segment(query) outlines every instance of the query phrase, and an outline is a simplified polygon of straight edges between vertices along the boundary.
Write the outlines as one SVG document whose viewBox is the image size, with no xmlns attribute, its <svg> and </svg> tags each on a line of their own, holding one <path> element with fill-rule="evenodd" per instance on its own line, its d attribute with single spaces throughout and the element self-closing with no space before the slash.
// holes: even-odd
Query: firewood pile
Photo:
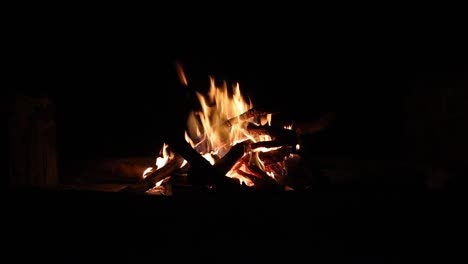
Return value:
<svg viewBox="0 0 468 264">
<path fill-rule="evenodd" d="M 269 125 L 261 124 L 260 120 L 271 113 L 257 110 L 253 108 L 235 118 L 228 119 L 221 126 L 230 127 L 241 122 L 248 122 L 245 129 L 250 138 L 229 146 L 227 152 L 222 155 L 211 154 L 210 162 L 200 153 L 187 142 L 183 140 L 175 140 L 161 149 L 160 158 L 165 151 L 167 161 L 164 165 L 149 169 L 137 183 L 131 184 L 121 191 L 126 192 L 131 192 L 164 195 L 171 195 L 171 185 L 176 184 L 184 184 L 194 186 L 202 186 L 208 188 L 250 188 L 260 190 L 283 191 L 294 190 L 304 177 L 314 177 L 309 164 L 301 160 L 300 148 L 302 136 L 314 133 L 325 127 L 334 115 L 330 114 L 312 122 L 300 123 L 294 128 L 282 124 L 276 125 Z"/>
<path fill-rule="evenodd" d="M 122 192 L 131 192 L 170 195 L 171 191 L 170 186 L 174 183 L 185 183 L 191 186 L 201 186 L 207 188 L 226 189 L 252 188 L 252 189 L 281 191 L 294 189 L 294 178 L 290 172 L 292 167 L 302 167 L 300 151 L 302 136 L 315 133 L 328 125 L 333 118 L 334 114 L 328 114 L 317 120 L 301 124 L 290 124 L 272 123 L 272 117 L 275 113 L 254 107 L 251 101 L 241 93 L 238 82 L 233 85 L 232 89 L 228 88 L 227 82 L 217 83 L 214 78 L 210 76 L 210 86 L 208 92 L 202 93 L 190 86 L 181 65 L 176 63 L 177 72 L 182 86 L 179 92 L 184 93 L 168 99 L 188 111 L 185 133 L 179 125 L 171 131 L 166 133 L 163 146 L 156 160 L 156 166 L 151 166 L 144 171 L 139 181 L 124 188 Z"/>
</svg>

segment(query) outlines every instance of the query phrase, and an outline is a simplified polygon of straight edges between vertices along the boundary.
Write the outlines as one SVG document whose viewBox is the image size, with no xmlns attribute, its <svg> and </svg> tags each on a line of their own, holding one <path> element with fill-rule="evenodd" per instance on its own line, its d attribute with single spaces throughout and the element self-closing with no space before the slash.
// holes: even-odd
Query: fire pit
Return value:
<svg viewBox="0 0 468 264">
<path fill-rule="evenodd" d="M 295 125 L 294 121 L 274 120 L 274 112 L 255 108 L 250 99 L 242 94 L 239 83 L 229 86 L 226 81 L 220 82 L 210 75 L 210 86 L 207 93 L 202 93 L 190 87 L 181 64 L 176 64 L 179 78 L 188 99 L 185 103 L 190 104 L 190 111 L 187 117 L 187 123 L 183 139 L 177 132 L 165 142 L 156 158 L 156 162 L 143 171 L 141 177 L 136 183 L 130 184 L 120 191 L 167 195 L 171 195 L 171 185 L 185 185 L 200 186 L 208 188 L 251 188 L 260 190 L 285 191 L 309 187 L 296 180 L 292 172 L 299 169 L 303 172 L 311 168 L 300 168 L 306 164 L 301 161 L 301 140 L 304 135 L 316 132 L 325 126 L 331 119 L 332 115 L 328 115 L 312 123 Z M 307 177 L 315 177 L 309 170 Z"/>
</svg>

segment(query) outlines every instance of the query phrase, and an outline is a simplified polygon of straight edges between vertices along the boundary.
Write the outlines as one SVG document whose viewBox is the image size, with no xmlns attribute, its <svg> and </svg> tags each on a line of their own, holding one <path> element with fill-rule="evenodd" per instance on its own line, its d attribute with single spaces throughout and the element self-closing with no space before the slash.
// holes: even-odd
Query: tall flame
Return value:
<svg viewBox="0 0 468 264">
<path fill-rule="evenodd" d="M 252 103 L 241 94 L 238 82 L 232 88 L 232 95 L 226 82 L 223 82 L 221 86 L 216 86 L 215 79 L 210 76 L 210 86 L 207 96 L 197 92 L 196 94 L 202 110 L 192 112 L 189 116 L 187 123 L 187 134 L 189 139 L 185 138 L 200 154 L 212 153 L 222 157 L 235 143 L 243 141 L 247 139 L 246 128 L 247 122 L 238 122 L 234 125 L 230 126 L 225 125 L 226 120 L 238 117 L 245 112 L 253 108 Z"/>
</svg>

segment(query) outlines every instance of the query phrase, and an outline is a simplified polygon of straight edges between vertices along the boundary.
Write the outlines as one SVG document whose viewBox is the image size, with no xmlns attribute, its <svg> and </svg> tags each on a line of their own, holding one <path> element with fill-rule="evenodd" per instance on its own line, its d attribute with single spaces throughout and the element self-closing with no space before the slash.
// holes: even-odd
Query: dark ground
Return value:
<svg viewBox="0 0 468 264">
<path fill-rule="evenodd" d="M 264 193 L 224 193 L 220 194 L 201 192 L 170 197 L 142 196 L 118 193 L 35 191 L 13 193 L 8 198 L 4 212 L 4 224 L 8 231 L 4 236 L 4 253 L 18 260 L 34 255 L 36 260 L 82 263 L 97 260 L 101 261 L 133 263 L 143 261 L 201 261 L 206 262 L 285 261 L 291 263 L 303 263 L 304 259 L 325 262 L 337 261 L 367 263 L 407 263 L 417 260 L 437 260 L 449 264 L 462 256 L 466 223 L 459 194 L 444 192 L 430 194 L 421 192 L 394 190 L 357 191 L 353 188 L 338 188 L 332 189 L 303 193 L 294 192 L 278 194 Z"/>
<path fill-rule="evenodd" d="M 10 39 L 12 60 L 7 75 L 14 80 L 7 98 L 23 94 L 31 96 L 49 95 L 55 102 L 60 167 L 77 158 L 94 159 L 151 155 L 157 152 L 165 137 L 180 125 L 183 106 L 178 99 L 179 89 L 173 67 L 175 58 L 182 62 L 196 89 L 206 89 L 208 74 L 239 82 L 241 87 L 252 99 L 254 105 L 281 112 L 283 118 L 295 120 L 312 120 L 329 111 L 337 113 L 336 122 L 325 132 L 317 135 L 313 155 L 351 160 L 380 160 L 421 164 L 449 171 L 456 175 L 467 175 L 467 123 L 467 68 L 462 31 L 455 24 L 418 23 L 393 26 L 392 21 L 353 23 L 344 18 L 332 24 L 316 23 L 261 23 L 245 27 L 228 27 L 222 33 L 209 26 L 196 26 L 184 21 L 181 34 L 165 23 L 161 27 L 172 33 L 167 34 L 157 30 L 152 31 L 138 22 L 114 24 L 103 18 L 77 19 L 64 17 L 48 20 L 12 20 L 14 37 Z M 332 261 L 338 254 L 373 263 L 391 260 L 406 262 L 405 252 L 417 258 L 432 259 L 437 254 L 445 264 L 462 243 L 454 242 L 463 238 L 462 206 L 459 198 L 465 186 L 460 176 L 444 191 L 430 193 L 419 188 L 395 188 L 388 186 L 333 186 L 311 193 L 218 195 L 200 194 L 168 198 L 112 194 L 30 190 L 8 193 L 4 226 L 10 234 L 3 237 L 7 243 L 4 251 L 17 258 L 32 254 L 40 260 L 58 259 L 68 262 L 100 259 L 116 261 L 130 258 L 132 263 L 155 258 L 211 261 L 264 259 L 297 262 L 303 258 L 325 257 Z"/>
</svg>

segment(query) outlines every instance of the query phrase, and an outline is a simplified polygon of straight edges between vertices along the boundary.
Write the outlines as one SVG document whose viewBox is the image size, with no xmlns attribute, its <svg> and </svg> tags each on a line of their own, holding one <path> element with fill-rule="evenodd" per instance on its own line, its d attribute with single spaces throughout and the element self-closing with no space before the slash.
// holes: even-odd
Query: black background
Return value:
<svg viewBox="0 0 468 264">
<path fill-rule="evenodd" d="M 294 120 L 312 120 L 329 111 L 338 113 L 337 128 L 332 131 L 334 139 L 327 142 L 331 148 L 340 146 L 344 149 L 358 148 L 364 152 L 396 156 L 404 143 L 409 107 L 429 90 L 437 92 L 466 81 L 466 65 L 462 31 L 457 22 L 440 24 L 429 19 L 393 20 L 376 16 L 362 17 L 354 20 L 348 16 L 338 16 L 334 19 L 310 15 L 297 21 L 275 16 L 265 19 L 251 20 L 233 19 L 233 23 L 217 23 L 221 18 L 201 22 L 195 14 L 178 16 L 186 19 L 176 21 L 140 21 L 137 15 L 119 19 L 120 15 L 100 14 L 68 14 L 26 20 L 12 21 L 14 37 L 8 40 L 12 48 L 9 53 L 13 59 L 8 68 L 13 78 L 11 86 L 16 94 L 45 95 L 53 98 L 57 108 L 58 135 L 62 157 L 87 156 L 107 157 L 115 156 L 147 155 L 158 150 L 164 134 L 178 121 L 181 108 L 177 101 L 179 88 L 174 66 L 176 60 L 182 63 L 189 78 L 191 87 L 202 90 L 208 88 L 208 75 L 230 82 L 239 82 L 243 92 L 252 99 L 254 105 L 284 114 L 283 118 Z M 380 149 L 371 149 L 378 143 Z"/>
<path fill-rule="evenodd" d="M 409 142 L 426 130 L 424 126 L 409 127 L 410 116 L 420 113 L 437 116 L 438 107 L 418 107 L 419 103 L 443 93 L 451 86 L 457 103 L 450 113 L 452 126 L 439 133 L 433 133 L 419 147 L 419 153 L 427 152 L 426 161 L 443 163 L 445 156 L 438 151 L 448 137 L 463 146 L 467 138 L 458 131 L 466 131 L 466 89 L 467 74 L 463 25 L 454 9 L 446 12 L 438 8 L 428 12 L 423 5 L 409 11 L 408 7 L 368 6 L 335 6 L 331 8 L 269 4 L 258 9 L 229 2 L 226 7 L 202 11 L 204 6 L 168 9 L 157 8 L 132 10 L 116 5 L 22 6 L 11 11 L 6 24 L 9 37 L 5 39 L 7 60 L 8 95 L 50 96 L 56 104 L 56 117 L 60 160 L 155 155 L 167 134 L 185 120 L 179 120 L 183 107 L 178 99 L 179 88 L 173 62 L 180 60 L 194 88 L 206 89 L 209 74 L 231 81 L 239 81 L 242 90 L 251 97 L 254 105 L 279 111 L 292 120 L 313 120 L 329 111 L 337 113 L 336 123 L 318 139 L 319 153 L 350 158 L 405 159 Z M 260 234 L 226 227 L 248 219 L 253 223 L 277 217 L 293 229 L 272 227 L 289 246 L 282 256 L 307 256 L 310 248 L 298 253 L 298 241 L 323 235 L 313 243 L 332 250 L 337 241 L 340 251 L 353 244 L 352 252 L 370 246 L 390 252 L 391 256 L 400 254 L 400 249 L 414 250 L 414 244 L 422 243 L 433 251 L 439 249 L 439 240 L 432 236 L 435 232 L 446 242 L 450 235 L 444 230 L 448 225 L 455 234 L 460 231 L 450 223 L 458 217 L 438 199 L 421 204 L 417 192 L 399 199 L 373 189 L 373 193 L 316 193 L 314 197 L 293 196 L 291 200 L 268 196 L 245 197 L 244 204 L 230 198 L 227 206 L 218 206 L 211 197 L 183 200 L 167 203 L 163 200 L 139 197 L 66 194 L 60 196 L 36 193 L 11 197 L 11 223 L 22 237 L 36 237 L 25 246 L 32 249 L 52 234 L 58 251 L 45 250 L 47 246 L 38 247 L 38 252 L 91 258 L 94 252 L 105 258 L 115 255 L 115 249 L 128 251 L 127 258 L 153 258 L 148 252 L 161 252 L 148 243 L 146 255 L 135 244 L 128 248 L 127 244 L 147 238 L 145 221 L 168 224 L 162 239 L 171 238 L 173 243 L 181 242 L 174 234 L 186 239 L 194 239 L 188 247 L 198 244 L 199 237 L 229 240 L 231 235 L 240 238 L 274 238 L 269 224 L 262 226 Z M 203 245 L 190 251 L 202 259 L 212 252 Z M 23 242 L 15 244 L 17 236 L 8 237 L 12 249 L 24 249 Z M 312 200 L 320 209 L 314 217 L 308 217 Z M 463 153 L 447 149 L 448 153 L 465 163 Z M 278 204 L 291 212 L 284 214 L 278 211 Z M 125 217 L 135 216 L 128 227 Z M 28 220 L 42 216 L 34 225 Z M 170 218 L 161 218 L 161 211 L 169 214 Z M 211 225 L 212 219 L 225 219 Z M 436 221 L 437 216 L 445 220 L 442 224 Z M 65 229 L 59 229 L 57 223 L 65 224 Z M 428 124 L 440 125 L 429 118 Z M 69 203 L 63 207 L 58 200 Z M 222 252 L 232 254 L 231 248 Z"/>
</svg>

